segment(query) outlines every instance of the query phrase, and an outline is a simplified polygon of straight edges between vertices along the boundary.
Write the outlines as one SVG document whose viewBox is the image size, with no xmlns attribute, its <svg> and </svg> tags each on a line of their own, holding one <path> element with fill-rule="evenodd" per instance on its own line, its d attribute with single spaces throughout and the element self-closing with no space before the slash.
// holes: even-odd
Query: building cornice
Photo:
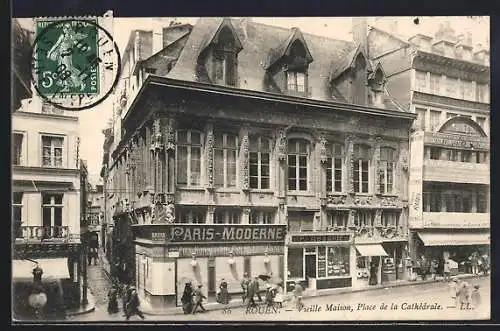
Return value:
<svg viewBox="0 0 500 331">
<path fill-rule="evenodd" d="M 416 58 L 418 58 L 447 66 L 451 66 L 460 69 L 464 69 L 472 71 L 481 73 L 489 71 L 491 67 L 475 62 L 461 59 L 453 58 L 438 54 L 427 52 L 420 50 L 416 50 Z"/>
<path fill-rule="evenodd" d="M 25 173 L 40 173 L 54 175 L 77 175 L 81 174 L 79 169 L 64 168 L 53 168 L 41 167 L 25 166 L 13 165 L 12 167 L 12 171 L 14 172 Z"/>
<path fill-rule="evenodd" d="M 412 104 L 427 105 L 433 107 L 453 109 L 474 112 L 490 113 L 490 105 L 486 103 L 475 102 L 466 100 L 453 98 L 444 96 L 439 96 L 434 94 L 430 94 L 416 91 L 413 91 Z"/>
<path fill-rule="evenodd" d="M 27 117 L 44 118 L 57 119 L 78 122 L 79 118 L 78 116 L 68 115 L 53 114 L 47 113 L 39 113 L 23 111 L 18 110 L 11 115 L 14 116 L 22 116 Z"/>
</svg>

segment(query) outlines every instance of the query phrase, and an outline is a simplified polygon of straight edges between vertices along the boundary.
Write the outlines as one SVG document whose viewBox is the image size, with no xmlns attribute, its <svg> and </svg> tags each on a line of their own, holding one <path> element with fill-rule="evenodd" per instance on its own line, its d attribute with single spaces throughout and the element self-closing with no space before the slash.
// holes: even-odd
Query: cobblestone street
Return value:
<svg viewBox="0 0 500 331">
<path fill-rule="evenodd" d="M 99 264 L 95 265 L 91 264 L 93 265 L 87 267 L 88 279 L 88 284 L 89 288 L 95 299 L 96 307 L 101 306 L 105 307 L 107 304 L 107 294 L 113 284 Z"/>
</svg>

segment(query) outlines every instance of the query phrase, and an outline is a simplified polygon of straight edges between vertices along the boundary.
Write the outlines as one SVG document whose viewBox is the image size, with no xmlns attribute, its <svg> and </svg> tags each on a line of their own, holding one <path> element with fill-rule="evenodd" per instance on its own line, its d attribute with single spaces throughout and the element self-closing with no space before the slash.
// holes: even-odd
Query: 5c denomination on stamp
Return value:
<svg viewBox="0 0 500 331">
<path fill-rule="evenodd" d="M 36 36 L 32 54 L 32 77 L 35 88 L 40 96 L 56 107 L 67 110 L 82 110 L 91 108 L 105 100 L 112 92 L 118 81 L 121 69 L 121 61 L 119 51 L 112 35 L 98 24 L 96 19 L 45 19 L 36 21 Z"/>
</svg>

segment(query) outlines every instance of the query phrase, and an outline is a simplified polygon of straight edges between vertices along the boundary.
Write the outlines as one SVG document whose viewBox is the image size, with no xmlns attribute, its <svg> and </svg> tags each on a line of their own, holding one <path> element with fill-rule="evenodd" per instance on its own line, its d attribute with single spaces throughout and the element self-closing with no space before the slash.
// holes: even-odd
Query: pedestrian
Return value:
<svg viewBox="0 0 500 331">
<path fill-rule="evenodd" d="M 429 271 L 429 266 L 430 268 L 428 261 L 425 256 L 426 255 L 422 255 L 421 258 L 421 277 L 423 281 L 426 280 L 426 277 Z"/>
<path fill-rule="evenodd" d="M 470 299 L 470 295 L 469 286 L 467 282 L 464 281 L 460 284 L 459 289 L 457 294 L 458 302 L 458 307 L 461 309 L 465 309 L 469 308 Z"/>
<path fill-rule="evenodd" d="M 283 307 L 283 288 L 281 284 L 282 283 L 280 283 L 276 285 L 275 290 L 275 295 L 274 300 L 280 309 L 281 308 Z"/>
<path fill-rule="evenodd" d="M 266 287 L 265 301 L 267 305 L 267 306 L 272 307 L 274 304 L 274 290 L 270 284 L 267 284 Z"/>
<path fill-rule="evenodd" d="M 88 249 L 87 258 L 88 262 L 88 266 L 90 266 L 92 262 L 93 253 L 92 248 L 90 248 Z"/>
<path fill-rule="evenodd" d="M 300 310 L 303 306 L 302 297 L 303 299 L 303 293 L 304 289 L 303 288 L 298 281 L 295 281 L 294 284 L 293 297 L 296 304 L 297 309 L 299 309 Z"/>
<path fill-rule="evenodd" d="M 126 320 L 129 320 L 131 316 L 136 315 L 137 315 L 142 319 L 144 320 L 145 318 L 143 314 L 139 309 L 140 303 L 137 291 L 136 292 L 135 287 L 131 287 L 130 290 L 130 297 L 127 303 L 126 308 Z"/>
<path fill-rule="evenodd" d="M 256 295 L 260 303 L 261 302 L 263 301 L 260 292 L 260 286 L 259 279 L 258 277 L 254 277 L 254 279 L 252 283 L 252 285 L 254 288 L 254 295 Z"/>
<path fill-rule="evenodd" d="M 246 273 L 245 271 L 244 276 L 240 284 L 243 292 L 242 297 L 242 301 L 244 304 L 246 299 L 247 301 L 248 296 L 248 292 L 249 286 L 251 281 L 249 276 L 247 272 Z"/>
<path fill-rule="evenodd" d="M 481 298 L 479 290 L 480 286 L 477 284 L 473 286 L 475 287 L 474 288 L 471 294 L 471 301 L 473 308 L 478 308 L 481 304 Z"/>
<path fill-rule="evenodd" d="M 443 268 L 444 280 L 446 281 L 450 281 L 451 269 L 449 259 L 446 259 L 444 262 Z"/>
<path fill-rule="evenodd" d="M 429 269 L 431 276 L 432 280 L 436 281 L 436 276 L 438 265 L 437 261 L 434 259 L 433 259 L 430 264 L 430 268 Z"/>
<path fill-rule="evenodd" d="M 254 283 L 251 279 L 247 286 L 246 298 L 247 302 L 247 308 L 250 307 L 256 307 L 257 305 L 254 300 L 256 288 Z"/>
<path fill-rule="evenodd" d="M 477 275 L 479 274 L 478 269 L 478 259 L 477 254 L 475 251 L 469 258 L 471 265 L 471 271 L 473 275 Z"/>
<path fill-rule="evenodd" d="M 193 290 L 191 282 L 187 282 L 189 283 L 185 283 L 184 291 L 182 296 L 181 298 L 181 302 L 183 306 L 183 310 L 184 314 L 188 314 L 192 312 L 193 308 Z"/>
<path fill-rule="evenodd" d="M 118 297 L 118 292 L 115 286 L 112 286 L 112 287 L 108 293 L 108 309 L 107 309 L 109 314 L 113 314 L 118 312 L 119 311 L 118 304 L 117 295 Z"/>
<path fill-rule="evenodd" d="M 194 291 L 194 297 L 195 301 L 194 306 L 192 312 L 192 314 L 195 314 L 198 307 L 202 308 L 202 312 L 206 312 L 206 310 L 203 306 L 202 301 L 203 303 L 203 299 L 206 299 L 206 297 L 202 292 L 202 286 L 201 284 L 197 286 L 199 287 Z"/>
<path fill-rule="evenodd" d="M 225 280 L 223 277 L 219 286 L 219 291 L 217 301 L 218 302 L 222 304 L 228 304 L 230 299 L 228 289 L 228 284 Z"/>
</svg>

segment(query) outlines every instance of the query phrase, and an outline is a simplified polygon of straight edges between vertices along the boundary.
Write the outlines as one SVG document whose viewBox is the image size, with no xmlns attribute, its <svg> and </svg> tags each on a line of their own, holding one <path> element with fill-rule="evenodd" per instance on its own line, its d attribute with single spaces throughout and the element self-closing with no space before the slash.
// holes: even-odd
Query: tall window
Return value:
<svg viewBox="0 0 500 331">
<path fill-rule="evenodd" d="M 23 193 L 21 192 L 13 192 L 12 203 L 12 215 L 13 227 L 14 233 L 16 237 L 22 237 L 21 225 L 22 217 L 22 207 Z"/>
<path fill-rule="evenodd" d="M 216 187 L 224 187 L 229 188 L 236 187 L 237 177 L 237 163 L 238 143 L 238 139 L 235 135 L 229 134 L 215 133 L 214 152 L 214 182 Z"/>
<path fill-rule="evenodd" d="M 43 152 L 42 165 L 45 167 L 63 167 L 63 144 L 64 138 L 60 137 L 50 136 L 42 136 L 42 142 Z"/>
<path fill-rule="evenodd" d="M 335 210 L 337 211 L 333 211 L 329 212 L 329 219 L 330 227 L 340 227 L 344 228 L 347 227 L 349 212 L 347 211 L 339 210 Z"/>
<path fill-rule="evenodd" d="M 305 77 L 306 77 L 305 73 L 296 71 L 287 71 L 287 85 L 288 91 L 301 92 L 305 92 L 305 85 L 306 81 Z"/>
<path fill-rule="evenodd" d="M 354 147 L 354 170 L 353 175 L 354 191 L 357 193 L 369 193 L 369 173 L 371 154 L 370 147 L 366 145 L 356 144 Z"/>
<path fill-rule="evenodd" d="M 251 136 L 249 139 L 249 166 L 250 188 L 255 189 L 270 189 L 270 162 L 271 140 L 266 138 L 255 136 Z"/>
<path fill-rule="evenodd" d="M 430 93 L 435 94 L 440 94 L 440 86 L 441 76 L 436 74 L 432 74 L 431 72 L 430 77 Z"/>
<path fill-rule="evenodd" d="M 217 224 L 240 224 L 241 222 L 241 211 L 238 209 L 217 209 L 217 207 L 214 213 L 214 223 Z"/>
<path fill-rule="evenodd" d="M 399 213 L 394 211 L 383 211 L 381 217 L 381 221 L 383 226 L 386 227 L 397 227 L 399 224 Z"/>
<path fill-rule="evenodd" d="M 189 207 L 191 208 L 178 208 L 175 222 L 177 223 L 192 224 L 204 224 L 205 222 L 206 211 L 202 208 L 193 208 Z"/>
<path fill-rule="evenodd" d="M 374 225 L 374 212 L 370 210 L 357 210 L 355 218 L 355 226 L 360 227 L 373 227 Z"/>
<path fill-rule="evenodd" d="M 308 189 L 307 180 L 308 182 L 308 166 L 309 148 L 309 144 L 307 140 L 301 139 L 292 139 L 288 141 L 288 190 L 295 191 L 307 191 Z"/>
<path fill-rule="evenodd" d="M 332 144 L 327 146 L 327 168 L 326 170 L 327 192 L 342 192 L 342 179 L 344 160 L 343 146 L 340 144 Z"/>
<path fill-rule="evenodd" d="M 19 133 L 15 133 L 13 134 L 12 147 L 12 164 L 15 165 L 19 165 L 21 164 L 22 150 L 23 138 L 23 134 Z"/>
<path fill-rule="evenodd" d="M 415 128 L 418 130 L 425 130 L 425 121 L 426 109 L 418 108 L 416 110 L 417 119 L 416 117 L 415 124 Z"/>
<path fill-rule="evenodd" d="M 428 88 L 427 81 L 427 73 L 425 72 L 417 71 L 415 72 L 416 84 L 416 90 L 421 92 L 425 92 L 426 94 Z"/>
<path fill-rule="evenodd" d="M 255 210 L 251 212 L 250 217 L 250 224 L 273 224 L 274 222 L 274 212 L 270 211 L 263 211 Z"/>
<path fill-rule="evenodd" d="M 431 131 L 436 131 L 441 121 L 441 112 L 439 111 L 430 110 L 430 126 Z"/>
<path fill-rule="evenodd" d="M 214 80 L 216 84 L 235 86 L 237 79 L 237 57 L 235 40 L 233 35 L 229 28 L 224 28 L 220 33 L 218 46 L 215 50 L 214 63 Z"/>
<path fill-rule="evenodd" d="M 63 194 L 45 194 L 45 192 L 42 196 L 42 218 L 44 230 L 44 238 L 55 237 L 60 237 L 62 234 L 62 229 L 60 228 L 62 225 L 63 198 Z"/>
<path fill-rule="evenodd" d="M 177 185 L 198 186 L 201 184 L 201 153 L 202 149 L 201 136 L 199 132 L 182 130 L 177 132 Z"/>
<path fill-rule="evenodd" d="M 394 172 L 396 159 L 395 151 L 393 148 L 383 147 L 380 150 L 380 159 L 378 168 L 379 174 L 379 189 L 380 193 L 385 194 L 389 194 L 393 193 L 394 176 Z"/>
</svg>

